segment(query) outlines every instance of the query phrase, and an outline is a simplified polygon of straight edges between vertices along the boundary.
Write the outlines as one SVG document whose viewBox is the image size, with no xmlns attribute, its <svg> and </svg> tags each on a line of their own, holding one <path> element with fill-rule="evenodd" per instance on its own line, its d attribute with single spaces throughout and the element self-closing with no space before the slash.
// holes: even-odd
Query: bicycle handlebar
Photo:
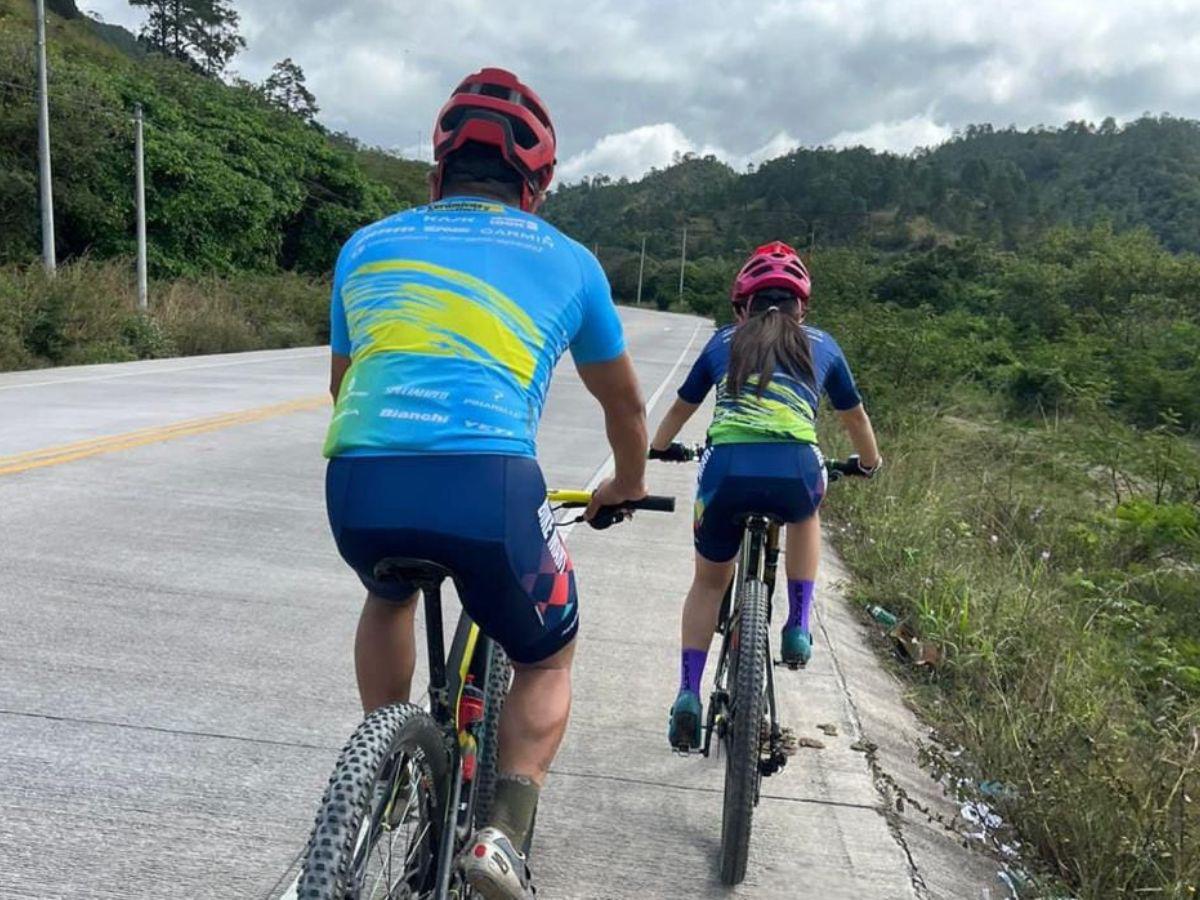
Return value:
<svg viewBox="0 0 1200 900">
<path fill-rule="evenodd" d="M 684 444 L 677 442 L 672 442 L 665 450 L 661 451 L 650 448 L 648 455 L 648 459 L 670 462 L 686 462 L 701 458 L 707 446 L 703 444 Z"/>
<path fill-rule="evenodd" d="M 675 498 L 670 496 L 649 495 L 641 499 L 629 501 L 616 505 L 602 506 L 591 520 L 585 520 L 584 515 L 568 520 L 567 524 L 585 521 L 595 529 L 602 530 L 629 517 L 633 510 L 641 510 L 661 512 L 673 512 L 675 508 Z M 573 490 L 549 490 L 546 497 L 552 503 L 557 504 L 557 508 L 574 509 L 586 508 L 591 502 L 593 492 Z"/>
<path fill-rule="evenodd" d="M 687 462 L 700 458 L 707 448 L 702 444 L 685 444 L 673 442 L 664 450 L 649 449 L 648 459 L 670 462 Z M 844 460 L 828 459 L 824 463 L 830 482 L 839 480 L 843 477 L 852 477 L 871 478 L 876 474 L 876 470 L 868 470 L 862 467 L 859 456 L 855 454 Z"/>
<path fill-rule="evenodd" d="M 549 490 L 546 499 L 562 508 L 585 508 L 590 504 L 592 497 L 592 492 L 588 491 L 568 490 Z M 619 504 L 617 508 L 636 510 L 643 510 L 665 512 L 673 512 L 675 508 L 675 498 L 670 496 L 649 495 L 641 499 L 629 501 Z"/>
</svg>

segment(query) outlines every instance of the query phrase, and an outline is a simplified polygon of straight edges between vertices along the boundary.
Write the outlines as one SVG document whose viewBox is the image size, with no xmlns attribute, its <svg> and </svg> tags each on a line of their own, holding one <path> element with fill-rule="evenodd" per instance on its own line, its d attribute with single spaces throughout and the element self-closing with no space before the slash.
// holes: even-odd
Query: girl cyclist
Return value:
<svg viewBox="0 0 1200 900">
<path fill-rule="evenodd" d="M 830 335 L 803 323 L 811 291 L 810 274 L 794 250 L 780 241 L 757 248 L 736 276 L 731 298 L 736 323 L 717 332 L 705 347 L 650 444 L 652 458 L 679 459 L 683 448 L 671 442 L 715 385 L 716 407 L 701 465 L 695 508 L 695 574 L 682 611 L 681 685 L 670 714 L 669 741 L 677 749 L 694 749 L 700 745 L 702 716 L 699 688 L 722 597 L 731 580 L 742 534 L 739 516 L 752 512 L 773 515 L 787 523 L 785 547 L 789 610 L 782 632 L 782 658 L 790 666 L 806 665 L 812 653 L 810 613 L 820 552 L 819 509 L 826 485 L 823 460 L 817 447 L 814 421 L 820 393 L 827 394 L 857 452 L 860 474 L 872 476 L 882 464 L 874 433 L 842 351 Z"/>
</svg>

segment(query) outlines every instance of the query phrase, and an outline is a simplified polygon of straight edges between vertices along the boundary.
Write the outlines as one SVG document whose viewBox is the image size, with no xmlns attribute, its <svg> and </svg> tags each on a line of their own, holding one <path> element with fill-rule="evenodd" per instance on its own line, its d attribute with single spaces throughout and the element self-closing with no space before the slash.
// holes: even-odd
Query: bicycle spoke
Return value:
<svg viewBox="0 0 1200 900">
<path fill-rule="evenodd" d="M 366 856 L 361 871 L 362 881 L 367 888 L 361 895 L 366 898 L 404 898 L 417 897 L 411 883 L 419 874 L 418 853 L 422 848 L 431 828 L 427 815 L 420 808 L 421 793 L 418 788 L 418 775 L 411 760 L 403 759 L 392 770 L 395 774 L 383 783 L 390 785 L 390 800 L 385 790 L 377 789 L 377 794 L 385 794 L 373 807 L 373 812 L 363 824 L 357 845 L 361 851 L 366 842 Z M 396 803 L 402 803 L 401 809 L 396 808 Z"/>
</svg>

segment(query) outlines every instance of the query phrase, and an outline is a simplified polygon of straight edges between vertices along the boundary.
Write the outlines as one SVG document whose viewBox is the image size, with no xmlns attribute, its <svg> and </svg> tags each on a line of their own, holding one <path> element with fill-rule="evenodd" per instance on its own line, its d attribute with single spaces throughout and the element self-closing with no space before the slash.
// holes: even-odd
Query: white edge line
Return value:
<svg viewBox="0 0 1200 900">
<path fill-rule="evenodd" d="M 688 355 L 703 324 L 702 322 L 697 324 L 688 343 L 677 359 L 669 372 L 646 403 L 647 419 L 672 381 L 676 373 Z M 594 472 L 583 490 L 593 491 L 600 483 L 613 470 L 615 457 L 611 452 L 608 456 Z M 578 523 L 572 522 L 561 527 L 558 531 L 564 542 Z"/>
<path fill-rule="evenodd" d="M 703 323 L 698 323 L 688 343 L 677 359 L 669 372 L 646 403 L 647 417 L 653 410 L 670 384 L 695 342 Z M 614 455 L 610 453 L 606 459 L 594 472 L 584 489 L 588 491 L 594 490 L 613 467 Z M 293 881 L 280 896 L 278 900 L 297 900 L 299 876 L 298 874 Z M 573 522 L 560 528 L 559 533 L 564 542 L 577 523 Z"/>
</svg>

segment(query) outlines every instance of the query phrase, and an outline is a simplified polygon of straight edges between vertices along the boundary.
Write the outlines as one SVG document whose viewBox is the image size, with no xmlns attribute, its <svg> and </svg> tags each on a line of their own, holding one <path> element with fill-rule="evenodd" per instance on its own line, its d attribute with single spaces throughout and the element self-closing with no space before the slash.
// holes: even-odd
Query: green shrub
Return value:
<svg viewBox="0 0 1200 900">
<path fill-rule="evenodd" d="M 883 478 L 868 485 L 841 485 L 829 495 L 831 532 L 854 576 L 855 598 L 900 612 L 945 655 L 939 667 L 919 678 L 921 703 L 947 739 L 969 749 L 963 776 L 1012 784 L 1013 793 L 994 802 L 1045 864 L 1047 874 L 1088 900 L 1142 894 L 1184 899 L 1200 877 L 1200 810 L 1192 800 L 1200 774 L 1200 616 L 1194 602 L 1200 591 L 1197 502 L 1154 502 L 1155 442 L 1170 442 L 1176 463 L 1160 493 L 1186 492 L 1197 451 L 1180 438 L 1076 421 L 1015 426 L 1002 421 L 1003 403 L 980 416 L 975 395 L 954 388 L 942 402 L 942 418 L 908 419 L 922 410 L 920 402 L 889 410 L 881 442 L 889 466 Z M 1115 502 L 1097 461 L 1121 459 L 1122 501 Z"/>
</svg>

